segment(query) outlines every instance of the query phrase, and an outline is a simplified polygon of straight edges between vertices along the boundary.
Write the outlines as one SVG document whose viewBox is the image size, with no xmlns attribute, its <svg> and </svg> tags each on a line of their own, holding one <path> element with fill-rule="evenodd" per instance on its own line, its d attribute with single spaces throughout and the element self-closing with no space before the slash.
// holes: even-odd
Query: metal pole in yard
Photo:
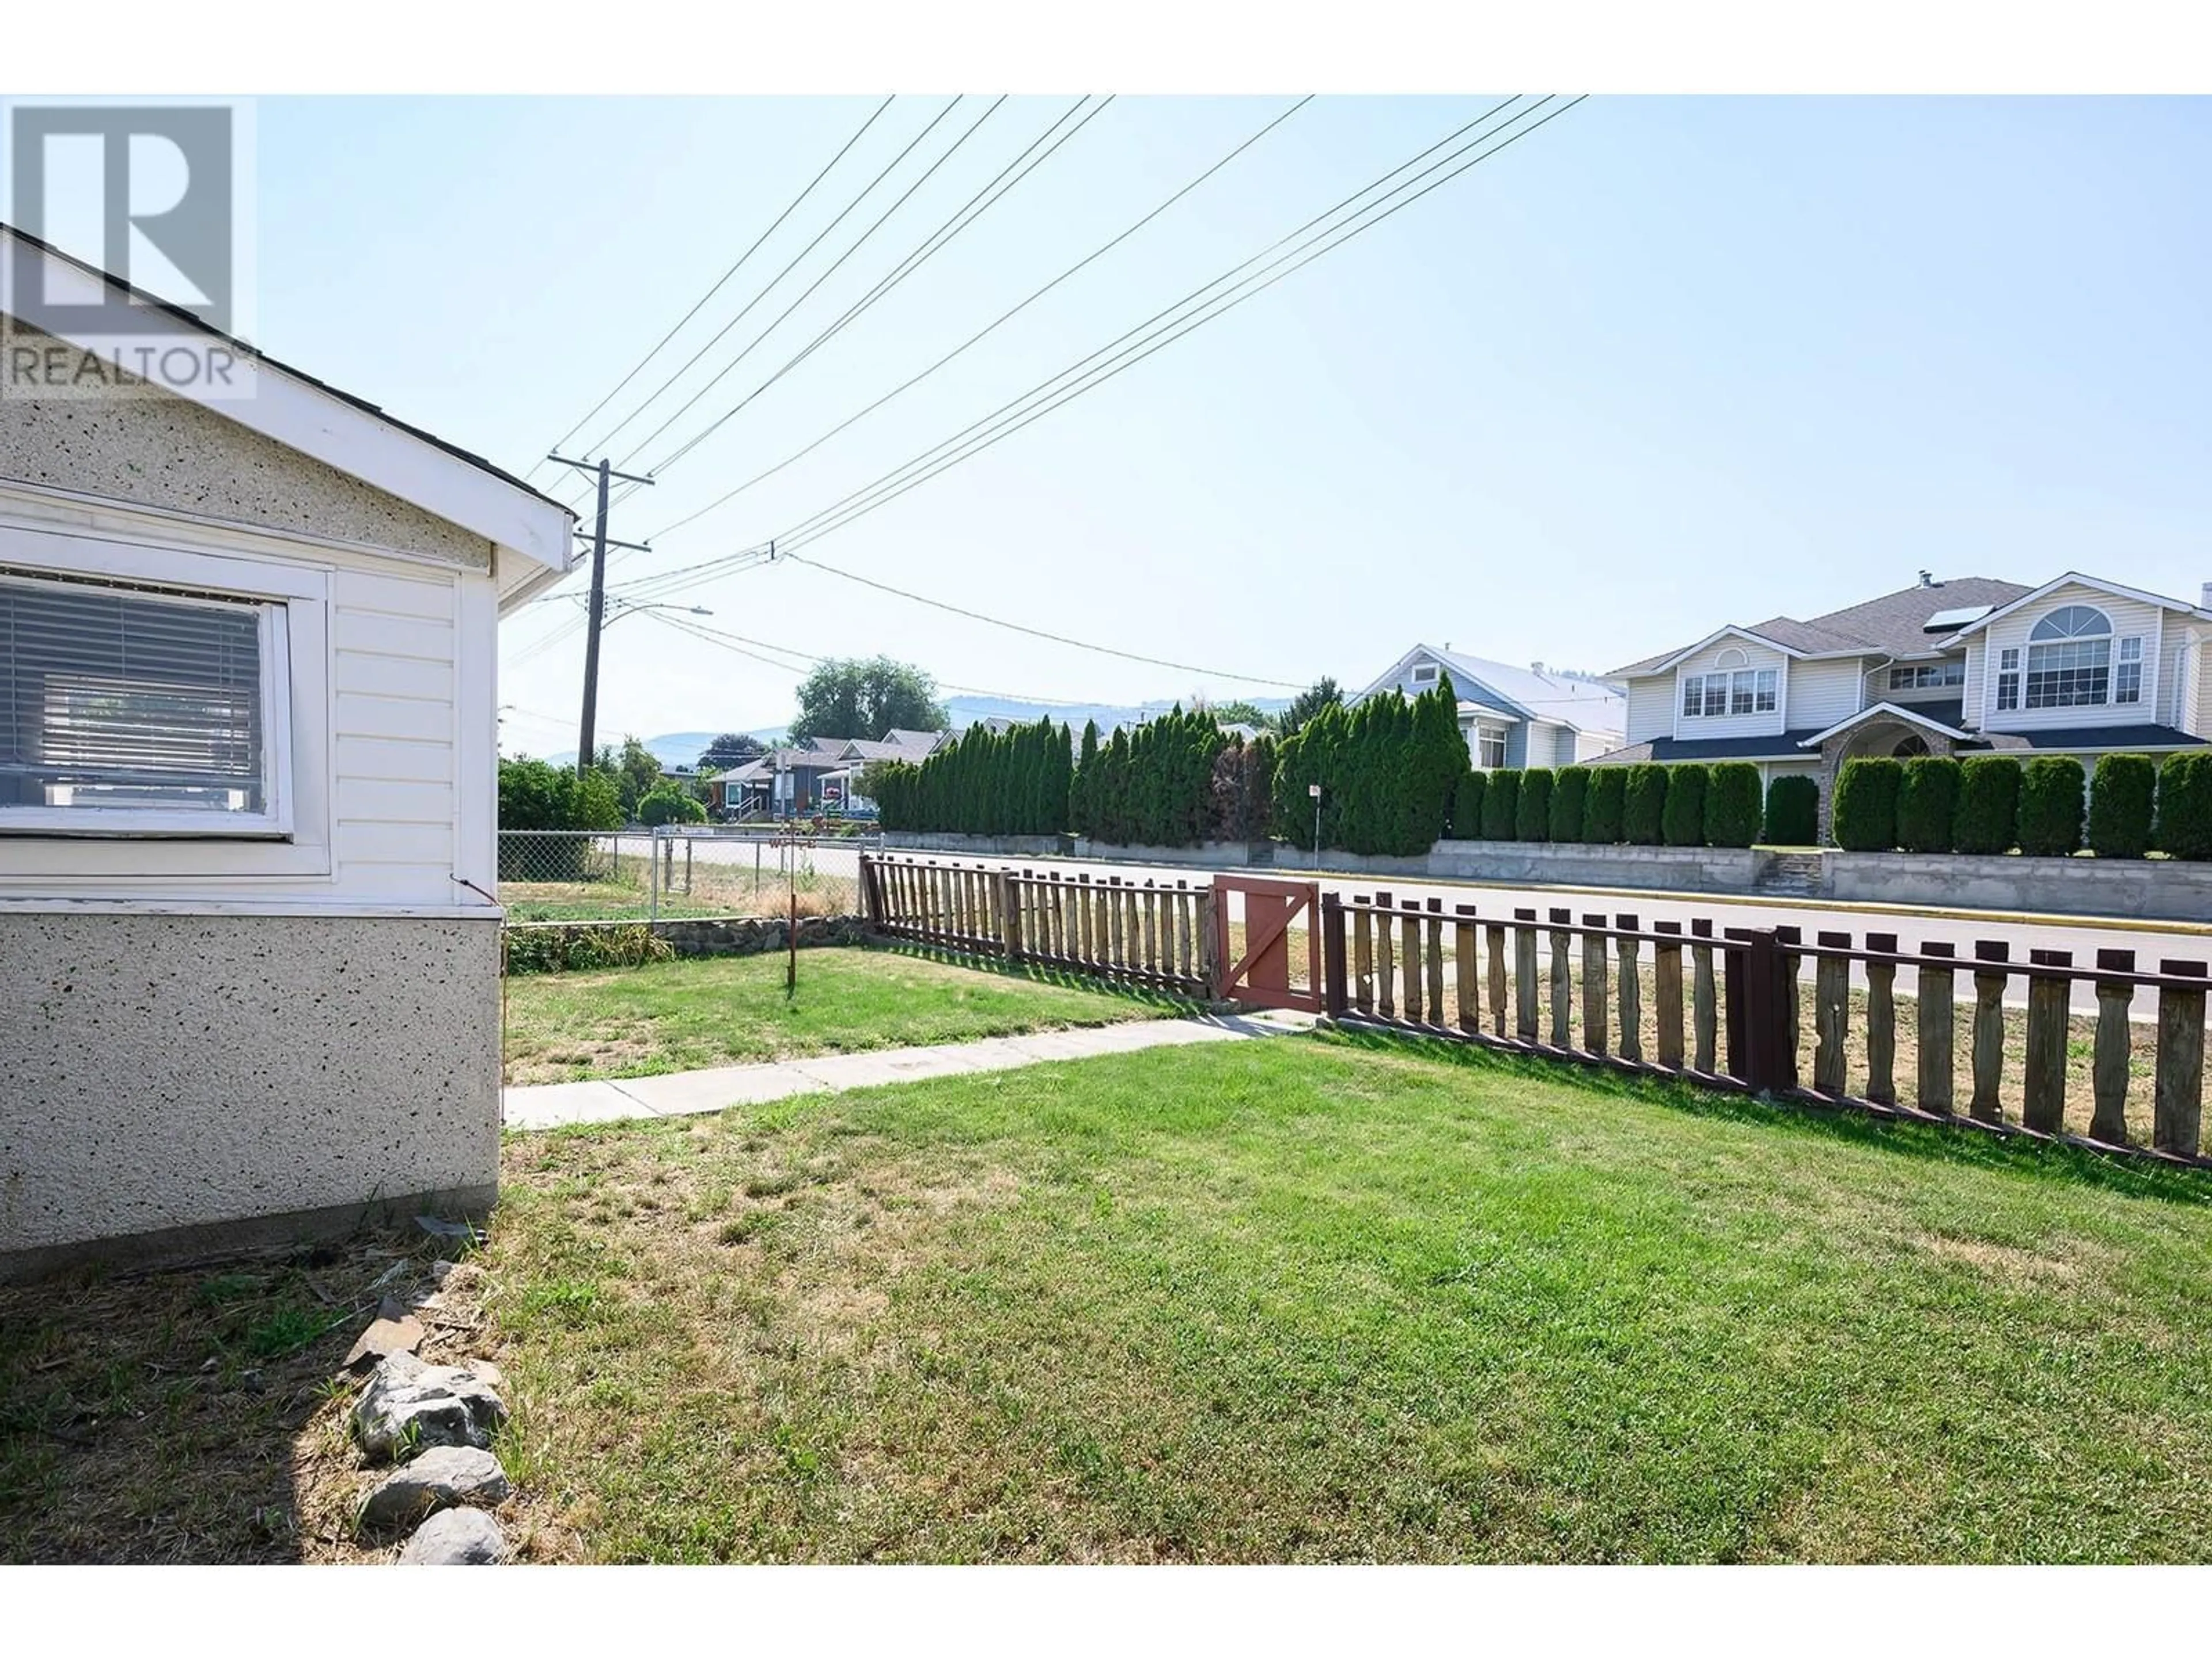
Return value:
<svg viewBox="0 0 2212 1659">
<path fill-rule="evenodd" d="M 795 879 L 789 888 L 789 900 L 787 936 L 787 999 L 795 998 L 796 984 L 796 933 L 798 921 Z"/>
<path fill-rule="evenodd" d="M 660 829 L 656 825 L 649 833 L 648 847 L 649 883 L 649 921 L 657 921 L 659 892 L 660 842 Z"/>
<path fill-rule="evenodd" d="M 1322 787 L 1318 781 L 1310 784 L 1309 792 L 1314 804 L 1314 818 L 1315 823 L 1313 848 L 1316 857 L 1316 867 L 1319 868 L 1319 854 L 1321 848 L 1321 824 Z"/>
</svg>

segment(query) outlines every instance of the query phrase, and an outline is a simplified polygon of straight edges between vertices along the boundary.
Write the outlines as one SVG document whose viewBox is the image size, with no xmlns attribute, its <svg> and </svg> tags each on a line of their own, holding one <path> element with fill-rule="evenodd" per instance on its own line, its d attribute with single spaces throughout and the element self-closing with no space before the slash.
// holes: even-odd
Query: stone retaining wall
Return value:
<svg viewBox="0 0 2212 1659">
<path fill-rule="evenodd" d="M 649 927 L 653 935 L 668 942 L 678 957 L 750 955 L 787 949 L 787 924 L 785 919 L 769 917 L 721 917 L 718 918 L 519 923 L 512 927 L 517 933 L 556 929 L 574 933 L 596 929 Z M 855 915 L 799 918 L 798 948 L 859 945 L 867 938 L 864 918 Z"/>
<path fill-rule="evenodd" d="M 1752 891 L 1773 854 L 1752 849 L 1452 840 L 1437 842 L 1425 860 L 1364 860 L 1360 862 L 1419 863 L 1431 878 L 1510 884 L 1577 885 L 1693 892 L 1742 893 Z"/>
<path fill-rule="evenodd" d="M 2212 922 L 2212 865 L 2179 861 L 1894 853 L 1851 853 L 1827 851 L 1820 896 L 1838 901 Z"/>
</svg>

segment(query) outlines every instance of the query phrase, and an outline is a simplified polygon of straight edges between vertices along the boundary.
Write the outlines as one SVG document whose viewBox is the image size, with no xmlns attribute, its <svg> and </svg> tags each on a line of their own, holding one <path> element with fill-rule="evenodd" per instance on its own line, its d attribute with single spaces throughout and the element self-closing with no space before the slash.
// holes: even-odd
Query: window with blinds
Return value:
<svg viewBox="0 0 2212 1659">
<path fill-rule="evenodd" d="M 241 829 L 264 826 L 273 819 L 264 665 L 270 649 L 270 606 L 248 602 L 0 574 L 0 827 Z"/>
</svg>

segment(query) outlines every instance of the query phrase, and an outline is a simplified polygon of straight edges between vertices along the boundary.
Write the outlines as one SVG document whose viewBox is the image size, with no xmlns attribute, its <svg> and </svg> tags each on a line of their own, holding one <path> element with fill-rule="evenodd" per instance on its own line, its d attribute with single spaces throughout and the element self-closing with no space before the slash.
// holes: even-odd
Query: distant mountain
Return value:
<svg viewBox="0 0 2212 1659">
<path fill-rule="evenodd" d="M 696 766 L 700 756 L 720 732 L 715 731 L 692 731 L 665 733 L 641 740 L 665 769 Z M 785 740 L 787 726 L 757 729 L 746 733 L 772 746 Z M 558 767 L 574 764 L 575 750 L 566 750 L 540 757 Z"/>
</svg>

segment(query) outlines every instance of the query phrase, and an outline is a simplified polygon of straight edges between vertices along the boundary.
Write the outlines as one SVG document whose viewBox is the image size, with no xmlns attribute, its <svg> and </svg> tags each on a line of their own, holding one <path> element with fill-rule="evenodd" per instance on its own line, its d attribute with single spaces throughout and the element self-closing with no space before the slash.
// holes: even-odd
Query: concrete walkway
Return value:
<svg viewBox="0 0 2212 1659">
<path fill-rule="evenodd" d="M 503 1090 L 504 1127 L 518 1130 L 705 1113 L 809 1093 L 826 1092 L 1185 1044 L 1238 1040 L 1310 1030 L 1312 1017 L 1286 1012 L 1146 1021 L 981 1040 L 970 1042 L 881 1050 L 621 1079 L 514 1087 Z"/>
</svg>

